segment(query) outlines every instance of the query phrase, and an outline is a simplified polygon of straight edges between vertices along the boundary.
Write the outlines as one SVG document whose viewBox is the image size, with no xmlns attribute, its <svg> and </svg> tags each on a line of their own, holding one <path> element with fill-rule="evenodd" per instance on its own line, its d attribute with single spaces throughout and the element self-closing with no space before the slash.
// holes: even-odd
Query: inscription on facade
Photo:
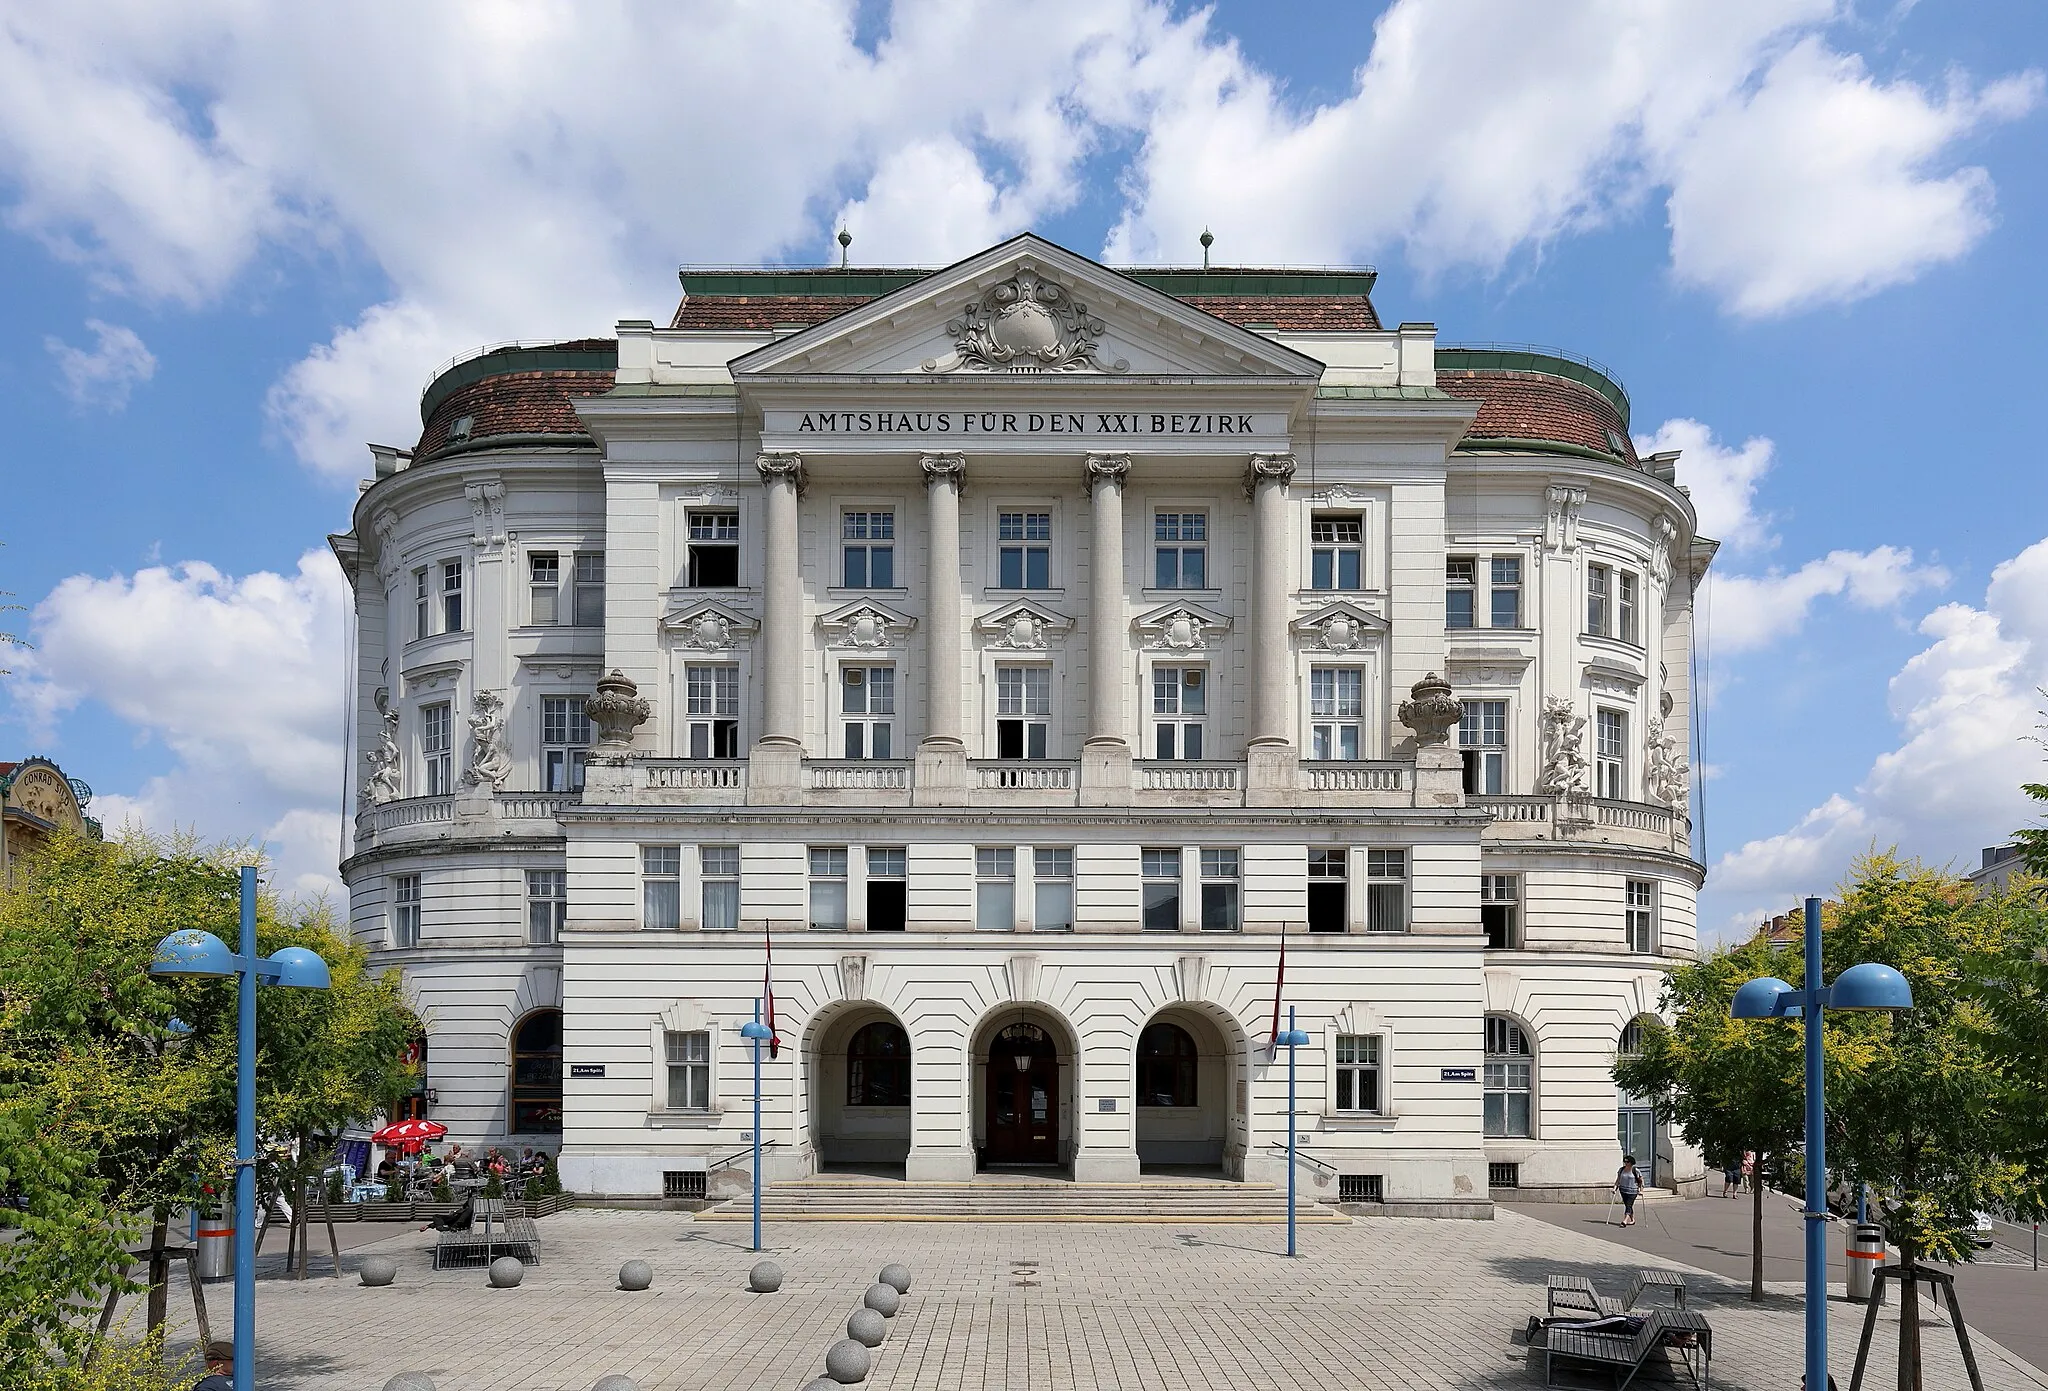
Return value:
<svg viewBox="0 0 2048 1391">
<path fill-rule="evenodd" d="M 768 429 L 796 434 L 948 436 L 968 437 L 1052 435 L 1139 438 L 1244 437 L 1282 433 L 1285 421 L 1275 412 L 1151 412 L 927 410 L 850 410 L 840 411 L 769 412 Z"/>
</svg>

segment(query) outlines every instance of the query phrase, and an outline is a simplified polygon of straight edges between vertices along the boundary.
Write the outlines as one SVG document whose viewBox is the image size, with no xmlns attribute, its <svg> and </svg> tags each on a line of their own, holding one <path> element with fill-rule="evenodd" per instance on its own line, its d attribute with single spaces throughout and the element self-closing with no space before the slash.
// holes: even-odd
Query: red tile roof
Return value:
<svg viewBox="0 0 2048 1391">
<path fill-rule="evenodd" d="M 1607 397 L 1580 383 L 1538 372 L 1483 370 L 1438 370 L 1437 386 L 1449 395 L 1481 401 L 1481 408 L 1467 435 L 1468 439 L 1533 439 L 1573 445 L 1607 454 L 1618 454 L 1629 466 L 1639 466 L 1624 420 Z"/>
<path fill-rule="evenodd" d="M 473 418 L 468 439 L 521 434 L 588 436 L 572 405 L 574 399 L 601 394 L 612 389 L 614 373 L 606 371 L 531 371 L 491 376 L 454 390 L 433 409 L 414 451 L 419 459 L 450 444 L 449 429 L 463 415 Z"/>
<path fill-rule="evenodd" d="M 1266 295 L 1222 296 L 1197 295 L 1181 297 L 1188 305 L 1238 325 L 1263 325 L 1280 331 L 1375 330 L 1382 326 L 1369 299 L 1363 295 L 1325 296 Z M 691 295 L 679 305 L 670 326 L 676 329 L 766 331 L 792 326 L 811 327 L 869 302 L 869 296 L 739 296 Z"/>
</svg>

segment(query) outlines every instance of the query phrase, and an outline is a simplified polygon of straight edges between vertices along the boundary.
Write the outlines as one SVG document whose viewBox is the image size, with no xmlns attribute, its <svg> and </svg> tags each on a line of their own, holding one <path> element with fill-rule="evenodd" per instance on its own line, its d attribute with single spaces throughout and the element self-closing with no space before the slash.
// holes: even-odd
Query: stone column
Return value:
<svg viewBox="0 0 2048 1391">
<path fill-rule="evenodd" d="M 1289 668 L 1288 487 L 1296 467 L 1292 454 L 1253 454 L 1244 484 L 1253 506 L 1253 556 L 1250 634 L 1251 716 L 1247 756 L 1247 805 L 1290 805 L 1294 799 L 1297 758 L 1289 736 L 1292 683 Z"/>
<path fill-rule="evenodd" d="M 925 453 L 919 461 L 928 487 L 926 660 L 927 726 L 917 751 L 913 785 L 914 805 L 965 805 L 968 796 L 961 693 L 965 658 L 960 553 L 960 499 L 964 476 L 964 456 L 956 453 Z"/>
<path fill-rule="evenodd" d="M 761 632 L 762 677 L 764 688 L 763 729 L 750 755 L 748 801 L 755 804 L 791 804 L 801 800 L 802 758 L 802 603 L 799 558 L 798 501 L 806 483 L 800 453 L 762 453 L 756 462 L 764 490 L 764 619 Z"/>
<path fill-rule="evenodd" d="M 1088 581 L 1089 629 L 1088 717 L 1078 800 L 1083 805 L 1127 805 L 1131 802 L 1132 752 L 1126 740 L 1125 703 L 1127 639 L 1125 605 L 1126 574 L 1123 552 L 1123 492 L 1131 466 L 1129 455 L 1091 454 L 1086 459 L 1084 483 L 1090 493 L 1091 549 Z"/>
</svg>

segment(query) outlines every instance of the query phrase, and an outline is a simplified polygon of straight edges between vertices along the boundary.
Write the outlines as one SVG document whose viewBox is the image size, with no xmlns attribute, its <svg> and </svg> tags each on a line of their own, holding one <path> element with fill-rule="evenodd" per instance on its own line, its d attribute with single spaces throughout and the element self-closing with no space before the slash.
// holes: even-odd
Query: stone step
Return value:
<svg viewBox="0 0 2048 1391">
<path fill-rule="evenodd" d="M 776 1220 L 855 1221 L 935 1221 L 1217 1223 L 1285 1223 L 1285 1194 L 1272 1184 L 1160 1180 L 1129 1183 L 1076 1183 L 1059 1179 L 1023 1178 L 949 1182 L 906 1182 L 883 1179 L 840 1179 L 827 1177 L 772 1183 L 762 1192 L 762 1216 Z M 701 1221 L 743 1221 L 752 1218 L 752 1200 L 744 1195 L 698 1214 Z M 1297 1209 L 1298 1222 L 1343 1223 L 1350 1219 L 1306 1200 Z"/>
</svg>

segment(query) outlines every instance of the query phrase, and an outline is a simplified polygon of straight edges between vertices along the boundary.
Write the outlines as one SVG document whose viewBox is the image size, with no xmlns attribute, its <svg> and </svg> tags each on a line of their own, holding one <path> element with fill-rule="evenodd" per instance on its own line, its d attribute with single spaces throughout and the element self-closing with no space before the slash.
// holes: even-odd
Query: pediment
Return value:
<svg viewBox="0 0 2048 1391">
<path fill-rule="evenodd" d="M 760 630 L 758 621 L 717 601 L 700 601 L 676 606 L 660 618 L 660 629 L 680 646 L 707 651 L 725 651 L 754 636 Z"/>
<path fill-rule="evenodd" d="M 1322 363 L 1032 235 L 1023 234 L 835 318 L 739 357 L 730 364 L 736 380 L 789 377 L 895 375 L 924 381 L 1027 376 L 1057 379 L 1181 377 L 1270 378 L 1301 384 L 1320 378 Z"/>
<path fill-rule="evenodd" d="M 1052 641 L 1064 636 L 1073 627 L 1073 619 L 1044 606 L 1025 599 L 1003 605 L 977 620 L 975 627 L 989 647 L 1028 651 L 1046 649 Z"/>
<path fill-rule="evenodd" d="M 819 616 L 817 623 L 830 646 L 880 650 L 902 645 L 916 625 L 917 619 L 871 599 L 861 599 Z"/>
<path fill-rule="evenodd" d="M 1174 603 L 1158 607 L 1136 617 L 1132 625 L 1148 650 L 1182 653 L 1201 653 L 1227 633 L 1232 623 L 1230 617 L 1205 606 L 1191 603 Z"/>
<path fill-rule="evenodd" d="M 1389 629 L 1384 618 L 1359 604 L 1341 600 L 1320 606 L 1296 619 L 1290 626 L 1303 646 L 1336 653 L 1356 651 L 1383 637 Z"/>
</svg>

